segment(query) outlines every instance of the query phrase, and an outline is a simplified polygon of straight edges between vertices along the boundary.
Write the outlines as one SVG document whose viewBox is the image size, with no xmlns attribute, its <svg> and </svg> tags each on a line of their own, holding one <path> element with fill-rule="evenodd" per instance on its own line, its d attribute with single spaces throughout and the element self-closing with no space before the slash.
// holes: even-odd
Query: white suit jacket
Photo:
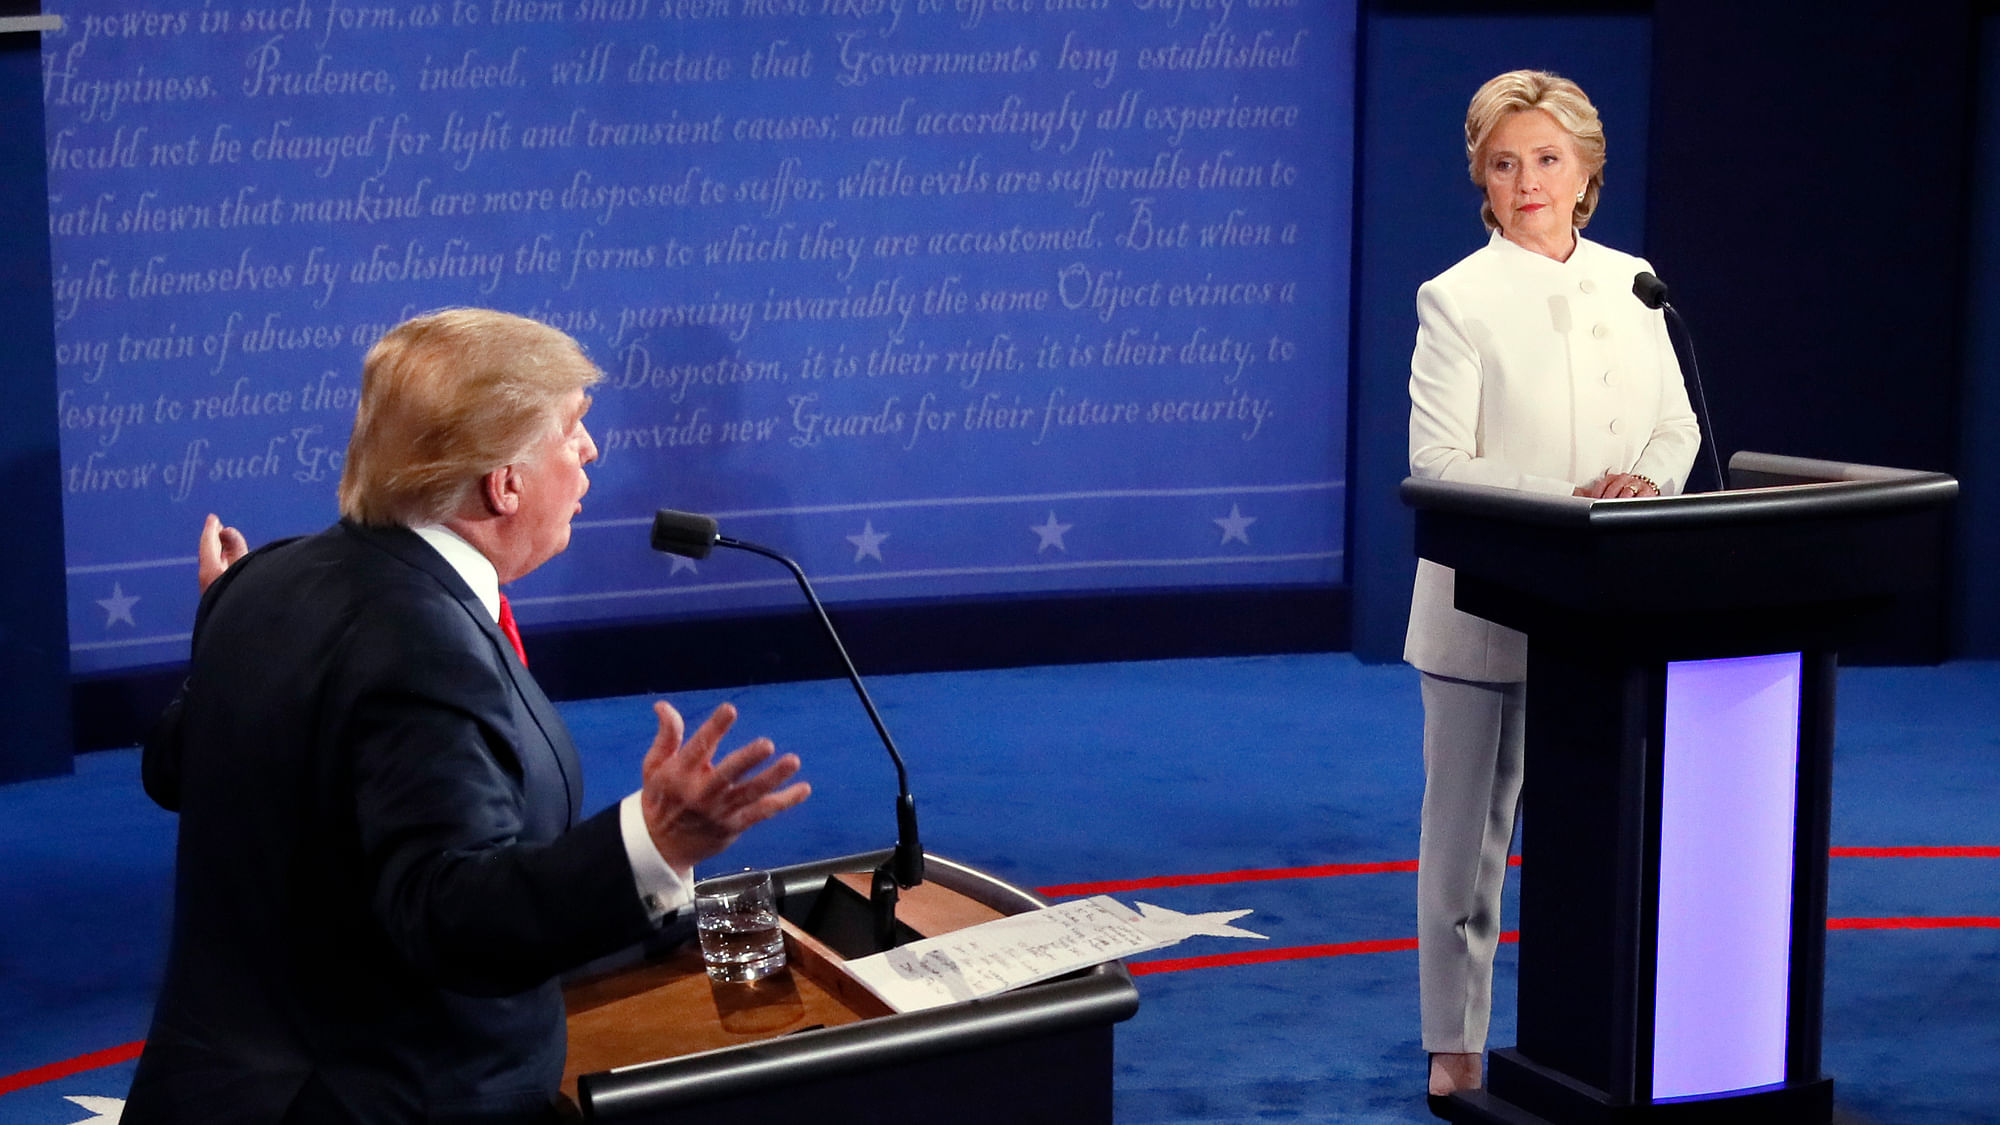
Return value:
<svg viewBox="0 0 2000 1125">
<path fill-rule="evenodd" d="M 1667 495 L 1680 492 L 1699 446 L 1699 432 L 1661 312 L 1646 308 L 1631 291 L 1635 274 L 1651 269 L 1646 261 L 1579 238 L 1569 261 L 1560 262 L 1514 245 L 1495 231 L 1488 244 L 1420 287 L 1417 298 L 1419 329 L 1411 365 L 1409 440 L 1411 475 L 1566 495 L 1611 471 L 1646 475 Z M 1403 656 L 1425 672 L 1462 679 L 1505 682 L 1525 679 L 1527 642 L 1523 634 L 1459 611 L 1453 607 L 1454 579 L 1451 569 L 1420 558 Z"/>
</svg>

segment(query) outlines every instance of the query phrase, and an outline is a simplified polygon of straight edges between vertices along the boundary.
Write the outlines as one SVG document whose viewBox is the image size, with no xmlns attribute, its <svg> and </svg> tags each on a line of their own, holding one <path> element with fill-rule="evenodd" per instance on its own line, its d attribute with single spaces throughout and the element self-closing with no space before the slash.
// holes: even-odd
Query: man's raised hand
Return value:
<svg viewBox="0 0 2000 1125">
<path fill-rule="evenodd" d="M 661 700 L 654 705 L 659 727 L 642 764 L 641 804 L 647 829 L 662 858 L 676 870 L 686 870 L 724 850 L 746 829 L 804 801 L 812 790 L 806 782 L 787 784 L 801 768 L 796 754 L 777 756 L 772 741 L 759 737 L 715 762 L 716 750 L 736 719 L 736 708 L 726 703 L 718 707 L 693 734 L 684 736 L 684 720 L 672 706 Z"/>
</svg>

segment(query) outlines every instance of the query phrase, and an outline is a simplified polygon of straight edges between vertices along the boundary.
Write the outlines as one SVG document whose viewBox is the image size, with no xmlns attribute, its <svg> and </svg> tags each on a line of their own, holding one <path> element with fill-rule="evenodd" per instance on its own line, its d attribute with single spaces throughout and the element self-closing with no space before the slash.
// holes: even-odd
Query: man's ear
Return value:
<svg viewBox="0 0 2000 1125">
<path fill-rule="evenodd" d="M 520 502 L 520 479 L 512 464 L 493 469 L 481 479 L 480 494 L 485 507 L 490 515 L 503 517 L 512 515 L 518 511 Z"/>
</svg>

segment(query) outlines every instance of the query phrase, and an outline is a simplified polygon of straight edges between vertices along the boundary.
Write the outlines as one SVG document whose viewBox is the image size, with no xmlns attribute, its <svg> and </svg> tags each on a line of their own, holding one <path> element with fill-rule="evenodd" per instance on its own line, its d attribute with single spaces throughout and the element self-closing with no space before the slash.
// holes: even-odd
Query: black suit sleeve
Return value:
<svg viewBox="0 0 2000 1125">
<path fill-rule="evenodd" d="M 183 758 L 182 725 L 190 681 L 184 679 L 173 698 L 155 721 L 142 745 L 141 768 L 143 789 L 154 802 L 167 811 L 178 812 L 180 808 L 181 767 Z M 198 644 L 209 612 L 228 588 L 268 551 L 296 541 L 294 537 L 274 541 L 240 559 L 224 571 L 203 593 L 198 605 L 190 649 Z"/>
<path fill-rule="evenodd" d="M 417 975 L 456 992 L 500 996 L 538 985 L 570 967 L 643 939 L 653 931 L 634 888 L 614 806 L 551 838 L 536 839 L 520 755 L 547 751 L 485 639 L 453 607 L 425 614 L 371 617 L 394 626 L 351 637 L 338 667 L 359 671 L 333 716 L 352 765 L 356 822 L 372 907 L 390 942 Z"/>
<path fill-rule="evenodd" d="M 188 685 L 184 679 L 173 698 L 152 725 L 143 745 L 141 757 L 142 784 L 147 795 L 160 807 L 170 812 L 178 812 L 180 808 L 180 770 L 182 758 L 182 722 Z"/>
</svg>

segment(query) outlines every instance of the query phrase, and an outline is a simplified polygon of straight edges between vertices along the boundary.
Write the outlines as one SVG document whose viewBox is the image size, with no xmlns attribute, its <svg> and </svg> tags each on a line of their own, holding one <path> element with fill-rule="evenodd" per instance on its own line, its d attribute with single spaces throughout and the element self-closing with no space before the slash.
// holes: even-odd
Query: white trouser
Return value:
<svg viewBox="0 0 2000 1125">
<path fill-rule="evenodd" d="M 1515 825 L 1522 778 L 1525 684 L 1472 682 L 1420 673 L 1425 717 L 1423 748 L 1426 779 L 1421 818 L 1418 884 L 1419 969 L 1423 1048 L 1430 1053 L 1483 1051 L 1490 1019 L 1492 967 L 1500 929 L 1501 894 Z"/>
</svg>

